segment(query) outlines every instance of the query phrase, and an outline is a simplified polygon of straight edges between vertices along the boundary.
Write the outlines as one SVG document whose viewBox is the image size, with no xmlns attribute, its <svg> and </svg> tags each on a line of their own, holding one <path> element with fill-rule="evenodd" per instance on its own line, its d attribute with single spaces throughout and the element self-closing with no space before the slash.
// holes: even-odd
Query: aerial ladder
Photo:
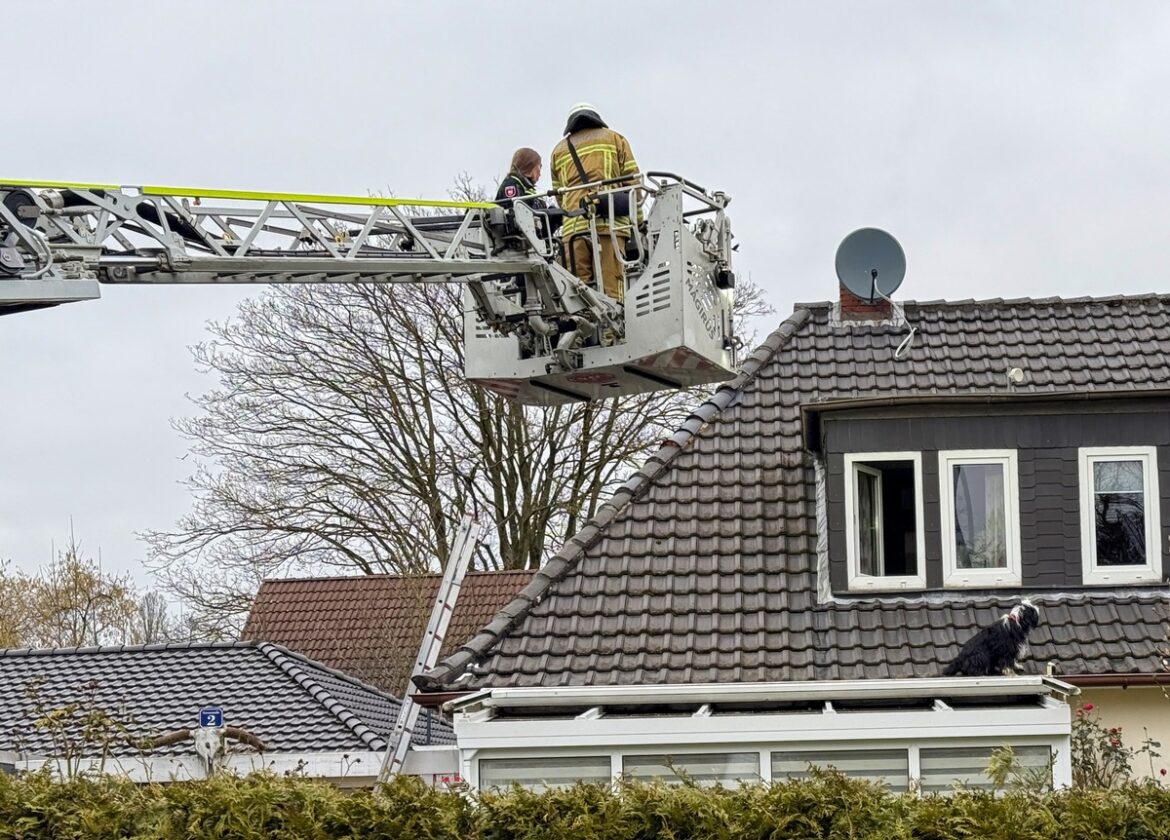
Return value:
<svg viewBox="0 0 1170 840">
<path fill-rule="evenodd" d="M 558 223 L 563 213 L 516 200 L 508 204 L 103 184 L 0 180 L 0 315 L 99 298 L 102 284 L 461 283 L 467 380 L 522 404 L 551 405 L 718 382 L 734 377 L 732 238 L 724 193 L 709 191 L 675 174 L 653 173 L 587 185 L 592 198 L 568 214 L 588 216 L 588 235 L 596 246 L 603 236 L 629 238 L 620 256 L 627 277 L 624 301 L 614 300 L 581 281 L 562 265 Z M 646 208 L 623 228 L 614 206 Z"/>
</svg>

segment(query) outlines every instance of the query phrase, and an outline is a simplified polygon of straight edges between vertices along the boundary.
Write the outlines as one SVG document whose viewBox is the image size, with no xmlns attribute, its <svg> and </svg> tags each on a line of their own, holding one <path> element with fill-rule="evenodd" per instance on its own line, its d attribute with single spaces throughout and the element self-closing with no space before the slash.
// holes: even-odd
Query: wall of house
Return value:
<svg viewBox="0 0 1170 840">
<path fill-rule="evenodd" d="M 1018 454 L 1022 589 L 1058 589 L 1082 585 L 1078 446 L 1157 446 L 1163 548 L 1170 528 L 1170 400 L 1142 400 L 1012 405 L 925 406 L 826 413 L 821 417 L 821 444 L 827 470 L 830 578 L 834 592 L 847 591 L 844 455 L 851 452 L 913 451 L 922 452 L 923 489 L 927 588 L 943 586 L 938 451 L 961 449 L 1015 449 Z"/>
<path fill-rule="evenodd" d="M 1076 699 L 1080 702 L 1093 704 L 1095 712 L 1099 712 L 1102 724 L 1107 727 L 1122 727 L 1123 742 L 1129 747 L 1139 747 L 1149 732 L 1149 737 L 1161 743 L 1161 757 L 1153 760 L 1152 773 L 1166 785 L 1170 776 L 1170 697 L 1157 687 L 1131 687 L 1127 688 L 1085 688 Z M 1143 755 L 1135 761 L 1133 768 L 1137 777 L 1150 777 L 1152 763 Z M 1159 771 L 1165 767 L 1168 775 L 1162 778 Z"/>
</svg>

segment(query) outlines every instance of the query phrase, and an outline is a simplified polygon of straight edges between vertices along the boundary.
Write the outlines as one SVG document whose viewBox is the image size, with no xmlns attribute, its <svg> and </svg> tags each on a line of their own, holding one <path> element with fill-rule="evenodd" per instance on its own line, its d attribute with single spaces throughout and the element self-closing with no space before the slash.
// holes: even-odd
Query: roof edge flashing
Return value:
<svg viewBox="0 0 1170 840">
<path fill-rule="evenodd" d="M 550 688 L 526 687 L 485 689 L 452 702 L 454 710 L 517 706 L 594 706 L 648 704 L 760 702 L 801 700 L 820 701 L 839 699 L 904 699 L 950 697 L 987 697 L 1034 695 L 1054 695 L 1063 698 L 1081 693 L 1077 686 L 1046 676 L 983 677 L 951 677 L 728 684 L 676 684 L 633 686 L 589 686 Z"/>
</svg>

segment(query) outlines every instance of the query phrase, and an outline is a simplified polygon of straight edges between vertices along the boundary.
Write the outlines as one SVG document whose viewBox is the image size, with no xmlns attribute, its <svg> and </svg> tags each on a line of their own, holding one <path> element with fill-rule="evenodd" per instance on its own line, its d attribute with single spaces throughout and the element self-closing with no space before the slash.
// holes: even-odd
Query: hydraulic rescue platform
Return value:
<svg viewBox="0 0 1170 840">
<path fill-rule="evenodd" d="M 629 239 L 624 251 L 616 247 L 626 272 L 625 300 L 616 301 L 580 281 L 561 265 L 556 211 L 535 208 L 519 200 L 507 207 L 491 203 L 0 180 L 0 315 L 99 298 L 101 284 L 463 283 L 466 377 L 497 394 L 528 404 L 550 405 L 718 382 L 734 377 L 732 238 L 725 208 L 729 199 L 670 173 L 648 173 L 635 179 L 589 185 L 596 199 L 572 214 L 588 216 L 591 241 Z M 628 223 L 615 215 L 615 206 L 644 208 Z"/>
</svg>

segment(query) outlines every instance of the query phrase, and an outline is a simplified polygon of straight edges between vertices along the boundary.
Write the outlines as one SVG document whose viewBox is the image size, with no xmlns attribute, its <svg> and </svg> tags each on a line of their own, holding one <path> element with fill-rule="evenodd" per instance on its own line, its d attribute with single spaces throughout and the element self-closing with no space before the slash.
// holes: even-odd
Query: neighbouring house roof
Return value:
<svg viewBox="0 0 1170 840">
<path fill-rule="evenodd" d="M 440 574 L 415 576 L 373 575 L 343 577 L 265 580 L 259 588 L 243 632 L 243 638 L 275 642 L 315 660 L 389 691 L 401 691 L 414 663 L 437 592 Z M 463 580 L 440 655 L 454 651 L 475 634 L 532 579 L 533 571 L 505 571 L 501 572 L 469 572 Z"/>
<path fill-rule="evenodd" d="M 197 726 L 201 707 L 221 707 L 227 725 L 243 728 L 263 741 L 271 753 L 374 751 L 386 749 L 386 736 L 394 726 L 400 703 L 395 697 L 272 643 L 232 642 L 39 650 L 9 649 L 0 653 L 0 749 L 23 751 L 33 755 L 53 755 L 59 746 L 48 730 L 33 725 L 40 717 L 74 703 L 81 704 L 81 712 L 99 708 L 137 737 L 159 735 Z M 426 712 L 417 725 L 413 744 L 454 744 L 451 726 Z M 136 755 L 140 751 L 119 739 L 111 743 L 113 755 Z M 156 750 L 157 754 L 186 754 L 193 750 L 189 741 Z"/>
<path fill-rule="evenodd" d="M 801 304 L 744 364 L 740 376 L 699 405 L 685 423 L 485 628 L 416 682 L 426 691 L 468 690 L 486 686 L 581 685 L 843 679 L 937 675 L 966 639 L 1015 600 L 1003 594 L 950 593 L 818 600 L 814 466 L 802 443 L 802 409 L 860 399 L 1032 398 L 1054 396 L 1165 394 L 1170 383 L 1170 295 L 1134 297 L 905 303 L 905 321 L 918 329 L 911 351 L 899 361 L 892 355 L 907 334 L 906 324 L 839 324 L 832 303 Z M 1032 638 L 1032 662 L 1057 661 L 1060 675 L 1154 672 L 1166 592 L 1153 587 L 1038 595 L 1045 622 Z M 1006 374 L 1012 366 L 1024 370 L 1023 384 L 1012 384 Z"/>
</svg>

